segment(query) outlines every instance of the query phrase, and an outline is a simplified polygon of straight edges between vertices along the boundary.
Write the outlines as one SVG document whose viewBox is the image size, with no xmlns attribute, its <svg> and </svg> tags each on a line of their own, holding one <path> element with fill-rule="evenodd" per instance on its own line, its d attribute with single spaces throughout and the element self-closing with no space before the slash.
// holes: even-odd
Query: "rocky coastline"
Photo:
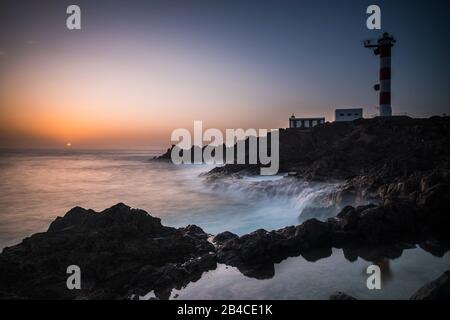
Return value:
<svg viewBox="0 0 450 320">
<path fill-rule="evenodd" d="M 308 181 L 344 181 L 344 187 L 333 196 L 333 208 L 308 208 L 304 214 L 308 217 L 318 217 L 323 220 L 334 216 L 347 205 L 364 204 L 371 203 L 381 205 L 385 202 L 407 202 L 420 208 L 426 207 L 435 212 L 447 208 L 450 201 L 450 117 L 434 117 L 427 119 L 415 119 L 404 116 L 384 118 L 361 119 L 350 122 L 336 122 L 322 124 L 308 130 L 294 129 L 280 129 L 279 139 L 280 151 L 280 173 L 289 173 L 290 177 Z M 241 177 L 247 175 L 259 174 L 260 165 L 227 164 L 215 168 L 206 174 L 206 180 L 213 182 L 229 176 Z M 156 159 L 160 161 L 169 161 L 173 145 L 166 153 Z M 224 155 L 230 150 L 224 147 Z M 438 226 L 441 221 L 435 221 Z"/>
<path fill-rule="evenodd" d="M 64 217 L 58 217 L 51 224 L 46 232 L 35 234 L 15 246 L 5 248 L 0 256 L 0 298 L 8 299 L 125 299 L 130 297 L 132 293 L 148 293 L 138 290 L 151 288 L 158 291 L 163 298 L 165 289 L 184 285 L 199 278 L 203 272 L 216 267 L 215 247 L 207 240 L 209 236 L 198 227 L 193 225 L 178 229 L 163 226 L 159 218 L 152 217 L 145 211 L 131 208 L 120 203 L 99 213 L 94 211 L 76 207 L 67 212 Z M 67 276 L 66 269 L 70 265 L 78 265 L 83 273 L 83 284 L 81 290 L 67 290 L 66 283 Z"/>
<path fill-rule="evenodd" d="M 348 207 L 336 217 L 324 222 L 312 219 L 300 225 L 273 231 L 258 230 L 240 237 L 230 232 L 223 232 L 213 237 L 194 225 L 176 229 L 162 225 L 160 220 L 139 209 L 134 209 L 120 203 L 101 212 L 76 207 L 52 222 L 46 232 L 35 234 L 16 245 L 4 249 L 0 256 L 0 299 L 128 299 L 144 295 L 153 290 L 158 299 L 168 299 L 172 290 L 181 288 L 190 282 L 199 280 L 204 272 L 215 269 L 219 263 L 237 267 L 244 275 L 258 279 L 265 279 L 274 276 L 274 264 L 290 257 L 302 255 L 307 261 L 316 261 L 331 255 L 333 247 L 342 248 L 347 259 L 353 261 L 359 257 L 373 261 L 384 258 L 395 258 L 400 256 L 404 250 L 416 245 L 438 256 L 443 256 L 450 248 L 450 242 L 444 241 L 445 235 L 437 239 L 437 233 L 429 233 L 432 226 L 417 227 L 420 212 L 403 217 L 410 207 L 384 206 Z M 83 284 L 81 290 L 68 290 L 66 285 L 67 275 L 66 270 L 69 265 L 78 265 L 83 272 Z M 436 289 L 423 291 L 415 297 L 422 299 L 428 298 Z M 434 285 L 448 286 L 448 281 L 441 281 Z"/>
<path fill-rule="evenodd" d="M 295 172 L 295 178 L 316 181 L 339 179 L 346 181 L 345 187 L 335 195 L 336 216 L 310 219 L 299 225 L 272 231 L 260 230 L 241 236 L 228 232 L 219 233 L 213 237 L 194 225 L 176 229 L 162 225 L 160 220 L 139 209 L 133 209 L 121 203 L 101 212 L 76 207 L 51 223 L 47 232 L 35 234 L 15 246 L 4 249 L 0 256 L 0 299 L 127 299 L 153 290 L 158 298 L 167 300 L 172 289 L 181 287 L 192 281 L 198 280 L 204 272 L 215 269 L 218 263 L 234 266 L 246 276 L 263 280 L 274 275 L 274 264 L 287 258 L 302 255 L 307 261 L 315 261 L 331 255 L 332 248 L 342 248 L 347 259 L 351 261 L 359 257 L 374 261 L 379 258 L 394 258 L 400 256 L 404 249 L 417 245 L 436 256 L 443 256 L 450 248 L 450 121 L 450 117 L 424 119 L 390 118 L 363 119 L 348 123 L 335 123 L 320 125 L 308 131 L 286 129 L 280 132 L 280 166 L 284 172 Z M 450 298 L 447 272 L 442 277 L 414 295 L 414 299 L 433 299 Z M 256 173 L 255 166 L 225 165 L 209 172 L 206 179 L 217 180 L 224 176 Z M 70 291 L 66 287 L 66 267 L 73 264 L 79 265 L 83 273 L 83 289 Z M 358 199 L 364 199 L 369 205 L 356 206 Z M 336 294 L 336 300 L 349 300 L 348 296 Z M 170 150 L 157 160 L 165 160 Z"/>
</svg>

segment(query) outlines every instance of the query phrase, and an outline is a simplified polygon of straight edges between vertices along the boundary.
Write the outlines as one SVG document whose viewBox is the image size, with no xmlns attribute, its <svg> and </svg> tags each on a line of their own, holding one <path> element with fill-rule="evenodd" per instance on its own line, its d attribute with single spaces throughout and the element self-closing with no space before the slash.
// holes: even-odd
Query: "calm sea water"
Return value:
<svg viewBox="0 0 450 320">
<path fill-rule="evenodd" d="M 450 252 L 440 259 L 418 248 L 403 251 L 402 256 L 396 259 L 383 261 L 381 271 L 381 290 L 368 290 L 366 283 L 368 277 L 366 270 L 368 266 L 375 263 L 371 261 L 366 261 L 360 258 L 352 263 L 346 260 L 342 250 L 334 249 L 330 257 L 314 262 L 310 262 L 301 257 L 289 258 L 275 265 L 275 276 L 269 279 L 259 280 L 244 276 L 235 268 L 219 264 L 216 270 L 205 273 L 199 281 L 190 283 L 184 288 L 172 291 L 169 299 L 242 299 L 249 300 L 256 299 L 311 300 L 316 299 L 327 300 L 332 293 L 342 291 L 359 299 L 382 299 L 401 300 L 408 299 L 415 292 L 426 283 L 434 280 L 450 267 Z M 154 292 L 151 292 L 143 299 L 154 296 Z"/>
<path fill-rule="evenodd" d="M 340 183 L 308 183 L 280 176 L 266 178 L 256 177 L 231 178 L 211 182 L 201 175 L 212 168 L 204 165 L 176 166 L 169 163 L 148 161 L 161 152 L 148 150 L 106 151 L 69 150 L 11 151 L 2 150 L 0 156 L 0 248 L 18 243 L 25 237 L 37 232 L 46 231 L 49 223 L 76 205 L 100 211 L 119 202 L 143 209 L 162 219 L 163 224 L 177 227 L 195 223 L 211 234 L 227 230 L 240 234 L 246 233 L 262 228 L 269 230 L 298 224 L 301 211 L 308 206 L 323 206 L 329 204 L 329 196 L 340 187 Z M 302 257 L 290 258 L 275 266 L 276 273 L 272 279 L 258 280 L 246 277 L 234 268 L 221 265 L 215 270 L 205 273 L 200 280 L 172 293 L 171 298 L 198 299 L 232 298 L 239 299 L 318 299 L 327 298 L 334 290 L 343 290 L 362 298 L 407 298 L 415 290 L 426 282 L 433 279 L 450 267 L 450 254 L 439 259 L 420 249 L 407 250 L 401 257 L 390 262 L 390 272 L 383 285 L 385 289 L 381 291 L 369 291 L 365 286 L 365 267 L 370 263 L 360 260 L 351 263 L 345 259 L 341 250 L 334 249 L 331 257 L 312 263 L 305 261 Z"/>
</svg>

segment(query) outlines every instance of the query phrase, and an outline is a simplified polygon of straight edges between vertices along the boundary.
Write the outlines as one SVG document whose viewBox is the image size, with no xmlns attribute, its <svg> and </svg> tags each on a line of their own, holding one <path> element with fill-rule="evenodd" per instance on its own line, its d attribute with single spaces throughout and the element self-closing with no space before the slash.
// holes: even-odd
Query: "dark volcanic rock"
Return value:
<svg viewBox="0 0 450 320">
<path fill-rule="evenodd" d="M 301 213 L 298 218 L 299 222 L 305 221 L 311 219 L 325 220 L 332 217 L 336 216 L 336 215 L 339 211 L 339 207 L 336 205 L 330 205 L 332 206 L 322 207 L 308 207 L 304 209 Z"/>
<path fill-rule="evenodd" d="M 427 284 L 421 288 L 415 293 L 411 296 L 410 300 L 450 300 L 450 271 L 447 271 L 437 279 Z"/>
<path fill-rule="evenodd" d="M 327 220 L 334 224 L 338 231 L 343 232 L 346 236 L 365 243 L 373 244 L 392 243 L 398 241 L 404 241 L 410 239 L 418 239 L 422 232 L 425 226 L 422 220 L 423 211 L 413 203 L 406 201 L 391 201 L 379 206 L 370 205 L 354 208 L 349 206 L 343 209 L 336 218 Z"/>
<path fill-rule="evenodd" d="M 450 117 L 435 117 L 428 119 L 414 119 L 407 117 L 379 117 L 371 119 L 361 119 L 350 122 L 335 122 L 319 125 L 309 130 L 287 129 L 280 129 L 279 133 L 280 151 L 280 170 L 286 172 L 297 172 L 300 177 L 312 180 L 351 179 L 360 176 L 365 176 L 369 178 L 366 182 L 370 182 L 368 187 L 395 181 L 395 177 L 406 177 L 416 172 L 426 172 L 439 168 L 448 170 L 450 166 L 449 158 L 450 154 L 450 137 L 448 133 L 450 129 Z M 215 175 L 221 170 L 231 172 L 234 165 L 230 164 L 214 171 Z M 407 191 L 408 185 L 404 185 L 402 190 Z M 244 165 L 235 170 L 245 170 Z"/>
<path fill-rule="evenodd" d="M 416 291 L 410 298 L 410 300 L 450 300 L 450 271 L 447 271 L 437 279 L 425 285 Z M 341 292 L 336 292 L 330 296 L 329 300 L 343 300 L 341 301 L 350 300 L 357 300 L 357 299 L 345 293 Z"/>
<path fill-rule="evenodd" d="M 295 228 L 292 227 L 270 232 L 263 230 L 259 230 L 241 237 L 229 237 L 229 239 L 223 241 L 217 249 L 217 253 L 218 261 L 222 263 L 237 267 L 243 274 L 260 279 L 270 278 L 274 275 L 273 263 L 282 261 L 289 256 L 299 254 L 299 247 L 297 241 L 293 241 L 295 232 Z"/>
<path fill-rule="evenodd" d="M 335 194 L 330 207 L 306 209 L 302 217 L 323 219 L 330 216 L 330 211 L 343 207 L 337 216 L 322 222 L 315 219 L 309 220 L 296 227 L 289 227 L 275 231 L 259 230 L 241 237 L 228 233 L 218 234 L 214 240 L 217 247 L 217 257 L 220 262 L 235 266 L 246 275 L 262 278 L 273 275 L 273 264 L 291 256 L 303 255 L 307 260 L 314 261 L 330 254 L 332 246 L 342 247 L 347 258 L 354 259 L 359 256 L 376 261 L 385 257 L 398 257 L 406 247 L 398 243 L 419 243 L 421 247 L 440 257 L 449 250 L 450 232 L 450 164 L 450 117 L 433 117 L 429 119 L 414 119 L 407 117 L 371 118 L 342 123 L 336 122 L 319 125 L 309 130 L 280 129 L 280 172 L 296 172 L 296 178 L 317 181 L 346 180 L 346 185 Z M 238 177 L 242 173 L 258 173 L 258 165 L 235 165 L 229 164 L 212 170 L 207 176 L 212 180 L 231 175 Z M 354 207 L 347 205 L 373 203 L 369 205 Z"/>
<path fill-rule="evenodd" d="M 311 219 L 296 227 L 294 238 L 295 236 L 295 241 L 299 242 L 300 246 L 304 249 L 319 248 L 330 247 L 332 244 L 332 224 L 320 221 L 315 219 Z"/>
<path fill-rule="evenodd" d="M 289 227 L 274 231 L 259 230 L 241 237 L 227 233 L 218 235 L 217 257 L 219 262 L 237 267 L 244 274 L 251 277 L 264 278 L 273 276 L 273 265 L 289 257 L 301 255 L 308 261 L 315 261 L 330 256 L 332 247 L 342 247 L 347 260 L 354 261 L 359 256 L 368 261 L 380 261 L 386 258 L 394 259 L 402 255 L 403 250 L 416 247 L 408 243 L 421 242 L 421 247 L 428 251 L 441 255 L 448 251 L 449 245 L 442 242 L 432 242 L 424 240 L 430 227 L 423 218 L 427 210 L 416 206 L 409 201 L 401 201 L 389 201 L 382 205 L 368 205 L 355 208 L 350 206 L 346 207 L 335 217 L 324 222 L 314 219 L 309 220 L 296 227 Z"/>
<path fill-rule="evenodd" d="M 332 294 L 329 299 L 332 300 L 343 301 L 345 301 L 358 300 L 352 296 L 349 295 L 343 292 L 337 292 L 333 294 Z"/>
<path fill-rule="evenodd" d="M 217 262 L 237 267 L 244 275 L 264 280 L 274 276 L 274 263 L 278 263 L 287 258 L 302 255 L 306 261 L 316 261 L 332 255 L 332 247 L 341 247 L 347 260 L 353 261 L 360 257 L 368 261 L 378 262 L 399 257 L 404 250 L 416 246 L 405 243 L 415 243 L 420 239 L 420 246 L 436 255 L 443 256 L 450 246 L 433 238 L 422 238 L 429 229 L 426 218 L 428 210 L 420 211 L 408 201 L 391 201 L 379 206 L 371 205 L 356 207 L 346 207 L 335 217 L 324 222 L 314 219 L 309 220 L 300 225 L 273 231 L 259 230 L 240 237 L 230 232 L 224 232 L 214 237 L 215 247 L 208 240 L 208 235 L 200 228 L 194 225 L 177 229 L 163 226 L 160 220 L 149 215 L 144 211 L 119 204 L 100 213 L 77 207 L 72 209 L 62 218 L 57 218 L 50 226 L 47 232 L 37 234 L 25 239 L 18 245 L 4 249 L 0 257 L 0 299 L 118 299 L 129 298 L 132 294 L 143 295 L 152 290 L 159 299 L 168 299 L 173 288 L 179 288 L 199 279 L 205 271 L 215 269 Z M 67 275 L 66 270 L 69 265 L 77 265 L 81 268 L 82 290 L 68 290 L 66 286 Z"/>
<path fill-rule="evenodd" d="M 25 239 L 18 245 L 4 249 L 0 257 L 0 284 L 2 297 L 53 299 L 92 298 L 124 298 L 131 295 L 138 282 L 143 290 L 161 289 L 165 287 L 173 287 L 195 278 L 204 271 L 215 268 L 216 262 L 214 246 L 207 241 L 207 235 L 199 227 L 193 226 L 178 229 L 162 226 L 160 219 L 152 217 L 142 210 L 131 208 L 123 204 L 118 204 L 99 213 L 77 207 L 72 209 L 62 218 L 57 218 L 50 226 L 47 232 L 37 234 Z M 66 270 L 69 265 L 77 265 L 81 268 L 82 290 L 67 290 L 66 285 Z"/>
<path fill-rule="evenodd" d="M 296 227 L 291 227 L 269 232 L 265 230 L 259 230 L 241 237 L 231 237 L 227 240 L 224 240 L 217 249 L 217 256 L 219 262 L 237 267 L 244 275 L 261 279 L 272 277 L 274 273 L 273 264 L 280 262 L 288 257 L 302 255 L 309 261 L 316 261 L 327 256 L 331 255 L 332 231 L 333 226 L 329 223 L 323 222 L 313 219 L 306 222 Z"/>
<path fill-rule="evenodd" d="M 346 245 L 342 247 L 343 252 L 346 259 L 352 262 L 356 261 L 359 257 L 366 261 L 374 263 L 380 262 L 386 259 L 392 260 L 400 257 L 404 250 L 416 248 L 414 244 L 401 243 L 378 245 L 362 245 L 358 243 L 352 243 Z"/>
<path fill-rule="evenodd" d="M 213 239 L 214 242 L 219 245 L 224 243 L 229 240 L 236 239 L 239 237 L 235 234 L 228 231 L 226 231 L 216 235 Z"/>
<path fill-rule="evenodd" d="M 428 252 L 437 257 L 443 257 L 450 249 L 450 243 L 431 239 L 419 243 L 419 246 L 424 250 Z"/>
</svg>

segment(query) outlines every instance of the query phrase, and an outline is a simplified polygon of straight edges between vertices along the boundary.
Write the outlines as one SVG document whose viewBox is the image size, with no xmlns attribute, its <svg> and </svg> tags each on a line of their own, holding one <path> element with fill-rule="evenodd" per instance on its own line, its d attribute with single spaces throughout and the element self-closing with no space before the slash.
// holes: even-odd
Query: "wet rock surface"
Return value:
<svg viewBox="0 0 450 320">
<path fill-rule="evenodd" d="M 343 292 L 337 292 L 333 294 L 332 294 L 329 299 L 331 300 L 340 301 L 349 301 L 358 300 L 352 296 L 349 295 Z"/>
<path fill-rule="evenodd" d="M 298 177 L 310 180 L 328 180 L 333 179 L 348 180 L 360 177 L 366 177 L 360 183 L 369 183 L 376 190 L 378 185 L 384 185 L 388 183 L 395 183 L 395 178 L 410 176 L 416 172 L 432 171 L 436 168 L 442 168 L 449 169 L 450 165 L 449 159 L 450 151 L 448 147 L 450 140 L 448 133 L 450 128 L 450 117 L 434 117 L 427 119 L 415 119 L 407 117 L 392 117 L 386 118 L 379 117 L 370 119 L 361 119 L 349 122 L 335 122 L 322 124 L 308 130 L 290 129 L 280 129 L 279 133 L 280 155 L 280 172 L 295 172 Z M 223 171 L 229 173 L 247 169 L 242 165 L 229 165 L 213 170 L 212 175 L 216 175 Z M 409 185 L 405 183 L 398 191 L 408 192 Z M 169 152 L 161 157 L 170 159 Z"/>
<path fill-rule="evenodd" d="M 4 249 L 0 256 L 0 298 L 7 299 L 124 299 L 145 295 L 152 290 L 158 299 L 169 299 L 172 289 L 179 289 L 200 278 L 204 272 L 216 269 L 217 262 L 236 267 L 246 276 L 258 279 L 272 278 L 275 273 L 274 265 L 288 258 L 301 255 L 306 260 L 312 262 L 331 256 L 333 247 L 342 248 L 345 258 L 353 262 L 359 257 L 373 262 L 400 257 L 404 250 L 419 246 L 437 256 L 442 256 L 449 250 L 450 245 L 441 238 L 436 238 L 436 231 L 431 238 L 428 233 L 431 228 L 423 217 L 427 215 L 427 210 L 417 212 L 410 210 L 409 203 L 386 203 L 381 206 L 370 205 L 358 207 L 346 207 L 334 218 L 323 221 L 311 219 L 298 226 L 292 226 L 272 231 L 260 230 L 241 236 L 228 232 L 219 233 L 209 242 L 210 236 L 197 226 L 193 225 L 178 229 L 162 226 L 160 219 L 150 216 L 147 212 L 119 204 L 101 212 L 75 207 L 63 217 L 56 219 L 50 226 L 47 232 L 37 234 L 25 239 L 18 245 Z M 66 270 L 69 265 L 77 265 L 81 268 L 82 290 L 68 290 L 66 285 L 67 275 Z"/>
<path fill-rule="evenodd" d="M 217 246 L 217 257 L 219 262 L 237 267 L 245 275 L 257 278 L 265 278 L 273 276 L 273 264 L 282 261 L 288 257 L 302 255 L 307 261 L 315 261 L 331 255 L 332 247 L 343 248 L 345 256 L 351 261 L 356 260 L 357 256 L 371 255 L 366 259 L 374 261 L 378 258 L 395 258 L 400 256 L 404 249 L 410 248 L 411 244 L 419 243 L 422 248 L 437 256 L 441 256 L 449 250 L 449 241 L 447 233 L 440 233 L 441 230 L 449 230 L 450 225 L 440 225 L 440 229 L 434 229 L 433 220 L 427 219 L 428 209 L 424 208 L 418 208 L 410 203 L 402 202 L 390 202 L 379 206 L 371 205 L 356 207 L 346 207 L 335 217 L 324 222 L 314 219 L 309 220 L 296 227 L 289 227 L 274 231 L 259 230 L 241 237 L 234 237 L 221 241 Z M 369 248 L 377 248 L 376 252 Z"/>
<path fill-rule="evenodd" d="M 160 219 L 151 216 L 143 210 L 133 209 L 123 204 L 118 204 L 99 213 L 77 207 L 72 209 L 62 218 L 57 218 L 50 226 L 47 232 L 37 234 L 25 239 L 18 245 L 4 249 L 0 257 L 0 293 L 2 297 L 53 299 L 107 299 L 126 298 L 133 291 L 143 286 L 147 289 L 163 290 L 181 285 L 200 277 L 202 272 L 216 267 L 215 250 L 213 245 L 206 240 L 208 236 L 199 227 L 193 226 L 178 229 L 162 226 Z M 80 266 L 82 278 L 82 290 L 68 290 L 66 286 L 67 275 L 66 270 L 69 265 Z"/>
<path fill-rule="evenodd" d="M 450 271 L 446 271 L 438 278 L 426 284 L 415 292 L 410 298 L 410 300 L 450 300 Z M 342 300 L 340 301 L 349 300 L 357 300 L 357 299 L 343 292 L 337 292 L 330 296 L 329 300 Z"/>
<path fill-rule="evenodd" d="M 413 300 L 450 300 L 450 271 L 447 271 L 437 279 L 425 285 L 412 295 L 410 299 Z"/>
</svg>

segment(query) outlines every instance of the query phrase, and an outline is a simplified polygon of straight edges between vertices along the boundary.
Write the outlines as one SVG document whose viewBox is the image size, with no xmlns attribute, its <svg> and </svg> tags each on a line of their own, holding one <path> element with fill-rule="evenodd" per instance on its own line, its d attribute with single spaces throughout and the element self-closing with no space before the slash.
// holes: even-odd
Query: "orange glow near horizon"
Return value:
<svg viewBox="0 0 450 320">
<path fill-rule="evenodd" d="M 202 120 L 206 126 L 220 129 L 245 127 L 272 128 L 285 122 L 285 115 L 276 111 L 274 93 L 264 88 L 277 88 L 270 81 L 269 75 L 250 69 L 244 64 L 221 57 L 212 57 L 186 50 L 161 46 L 161 48 L 139 48 L 125 52 L 115 48 L 84 45 L 76 50 L 70 47 L 50 55 L 46 51 L 26 54 L 8 61 L 0 81 L 3 100 L 0 110 L 0 147 L 12 147 L 20 145 L 27 147 L 42 146 L 66 146 L 67 141 L 78 147 L 103 147 L 166 146 L 170 145 L 170 133 L 176 128 L 191 128 L 194 120 Z M 264 116 L 263 110 L 268 110 Z"/>
</svg>

